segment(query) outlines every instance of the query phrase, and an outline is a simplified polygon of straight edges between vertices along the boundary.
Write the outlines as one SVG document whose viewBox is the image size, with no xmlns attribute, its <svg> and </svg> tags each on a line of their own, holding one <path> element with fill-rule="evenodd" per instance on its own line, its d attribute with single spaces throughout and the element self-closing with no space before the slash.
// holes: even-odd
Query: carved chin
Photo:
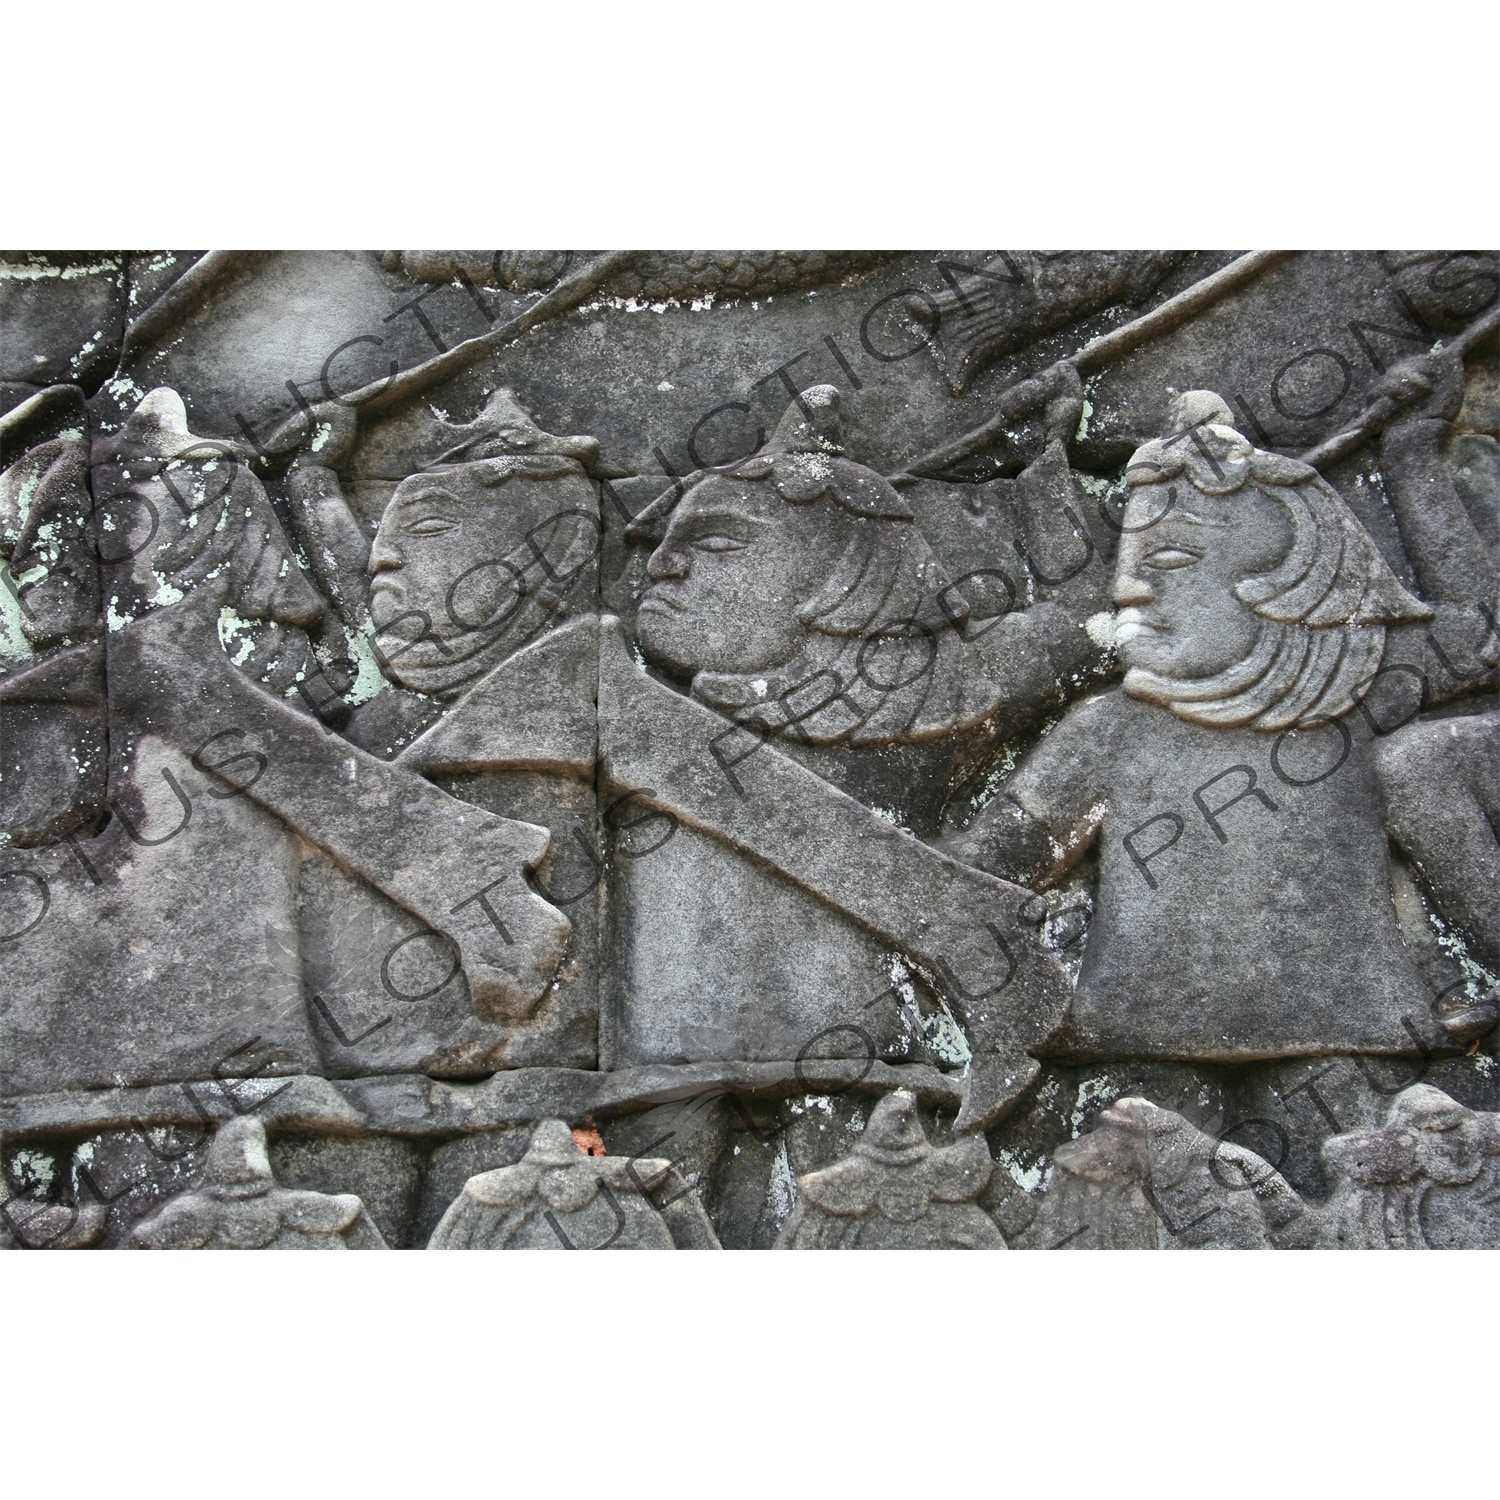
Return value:
<svg viewBox="0 0 1500 1500">
<path fill-rule="evenodd" d="M 643 653 L 654 662 L 670 668 L 687 671 L 697 671 L 701 665 L 700 657 L 703 641 L 698 631 L 686 617 L 673 613 L 666 606 L 648 603 L 642 605 L 637 618 L 637 639 Z"/>
<path fill-rule="evenodd" d="M 382 644 L 390 663 L 382 669 L 389 680 L 408 690 L 439 697 L 451 696 L 486 671 L 508 652 L 509 643 L 504 636 L 487 638 L 479 632 L 449 638 L 443 643 L 448 649 L 445 654 L 433 641 Z"/>
</svg>

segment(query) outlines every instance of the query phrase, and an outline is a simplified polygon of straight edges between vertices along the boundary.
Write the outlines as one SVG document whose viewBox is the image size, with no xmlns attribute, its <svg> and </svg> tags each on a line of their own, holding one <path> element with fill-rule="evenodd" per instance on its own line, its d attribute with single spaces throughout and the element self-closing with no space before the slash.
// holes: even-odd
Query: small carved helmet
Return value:
<svg viewBox="0 0 1500 1500">
<path fill-rule="evenodd" d="M 233 441 L 198 437 L 189 430 L 187 411 L 181 395 L 173 388 L 163 386 L 151 390 L 130 414 L 119 432 L 95 439 L 91 459 L 93 464 L 141 459 L 173 459 L 187 457 L 207 460 L 217 456 L 244 457 L 241 446 Z"/>
<path fill-rule="evenodd" d="M 1182 475 L 1203 495 L 1229 495 L 1251 483 L 1286 508 L 1293 526 L 1293 544 L 1287 556 L 1272 572 L 1242 581 L 1235 592 L 1261 616 L 1286 623 L 1303 622 L 1311 626 L 1388 624 L 1430 618 L 1432 612 L 1401 585 L 1367 531 L 1337 491 L 1312 466 L 1256 448 L 1231 425 L 1228 404 L 1213 391 L 1189 391 L 1173 401 L 1164 436 L 1139 448 L 1128 463 L 1125 476 L 1131 487 L 1167 483 Z"/>
<path fill-rule="evenodd" d="M 553 460 L 504 470 L 547 477 L 576 471 L 580 467 L 592 473 L 598 466 L 600 446 L 596 438 L 584 436 L 557 436 L 547 432 L 521 407 L 512 389 L 503 387 L 494 392 L 478 415 L 469 424 L 442 424 L 452 441 L 428 467 L 502 459 Z"/>
<path fill-rule="evenodd" d="M 239 1199 L 263 1195 L 275 1186 L 268 1155 L 266 1132 L 262 1122 L 253 1116 L 240 1116 L 221 1125 L 206 1154 L 203 1191 L 213 1197 Z"/>
<path fill-rule="evenodd" d="M 770 480 L 779 495 L 791 504 L 805 505 L 829 495 L 849 513 L 868 519 L 911 522 L 915 515 L 898 493 L 880 474 L 847 458 L 843 439 L 839 390 L 824 383 L 804 390 L 785 411 L 770 440 L 754 455 L 724 469 L 695 471 L 676 483 L 638 514 L 626 530 L 626 542 L 656 544 L 662 540 L 671 514 L 683 497 L 700 483 L 716 474 L 729 478 L 752 481 Z"/>
<path fill-rule="evenodd" d="M 874 1108 L 858 1146 L 861 1153 L 887 1165 L 909 1165 L 931 1154 L 932 1148 L 921 1126 L 915 1095 L 908 1090 L 898 1089 L 882 1098 Z"/>
</svg>

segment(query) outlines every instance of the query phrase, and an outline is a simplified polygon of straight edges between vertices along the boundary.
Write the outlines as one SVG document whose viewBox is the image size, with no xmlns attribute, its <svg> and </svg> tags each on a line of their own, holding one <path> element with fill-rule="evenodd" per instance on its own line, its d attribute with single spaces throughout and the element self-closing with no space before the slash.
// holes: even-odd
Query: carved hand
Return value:
<svg viewBox="0 0 1500 1500">
<path fill-rule="evenodd" d="M 266 441 L 266 451 L 277 457 L 283 457 L 290 451 L 295 451 L 291 468 L 319 467 L 336 470 L 342 467 L 352 452 L 359 430 L 358 410 L 342 402 L 323 402 L 311 407 L 311 418 L 306 410 L 298 410 L 281 423 Z"/>
<path fill-rule="evenodd" d="M 1076 436 L 1082 418 L 1085 397 L 1081 379 L 1075 366 L 1067 361 L 1061 361 L 1046 370 L 1040 378 L 1044 383 L 1048 393 L 1044 418 L 1045 437 L 1048 442 L 1058 438 L 1066 445 Z"/>
<path fill-rule="evenodd" d="M 1371 398 L 1384 396 L 1406 409 L 1398 420 L 1438 419 L 1451 422 L 1457 415 L 1464 399 L 1465 373 L 1462 350 L 1444 349 L 1405 360 L 1392 367 L 1371 389 Z"/>
<path fill-rule="evenodd" d="M 159 638 L 176 638 L 185 626 L 197 643 L 198 651 L 227 654 L 237 669 L 277 697 L 285 697 L 299 680 L 311 679 L 321 671 L 306 633 L 300 628 L 274 618 L 264 620 L 246 615 L 243 584 L 236 588 L 235 570 L 227 567 L 200 582 L 178 602 L 157 606 L 122 628 L 132 636 L 147 641 Z M 226 650 L 219 631 L 220 613 L 226 606 L 237 609 L 252 632 Z"/>
</svg>

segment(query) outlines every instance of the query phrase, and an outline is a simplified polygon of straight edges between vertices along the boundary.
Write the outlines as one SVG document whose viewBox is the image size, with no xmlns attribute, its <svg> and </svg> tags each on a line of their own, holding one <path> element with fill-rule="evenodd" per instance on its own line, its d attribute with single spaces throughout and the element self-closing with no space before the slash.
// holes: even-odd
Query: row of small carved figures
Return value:
<svg viewBox="0 0 1500 1500">
<path fill-rule="evenodd" d="M 1469 1110 L 1435 1087 L 1417 1083 L 1395 1096 L 1384 1125 L 1326 1139 L 1322 1156 L 1336 1187 L 1325 1204 L 1309 1204 L 1265 1158 L 1142 1098 L 1124 1097 L 1102 1111 L 1090 1132 L 1055 1149 L 1053 1177 L 1029 1222 L 1012 1226 L 1017 1248 L 1478 1248 L 1500 1246 L 1500 1114 Z M 538 1123 L 520 1162 L 470 1177 L 429 1238 L 428 1249 L 717 1249 L 721 1246 L 698 1194 L 668 1161 L 588 1153 L 561 1119 Z M 1007 1240 L 981 1203 L 995 1168 L 982 1136 L 935 1148 L 927 1138 L 913 1093 L 899 1089 L 881 1098 L 852 1151 L 831 1165 L 798 1178 L 794 1204 L 775 1241 L 776 1249 L 1006 1249 Z M 222 1124 L 207 1151 L 200 1180 L 131 1228 L 126 1244 L 151 1249 L 386 1249 L 388 1245 L 358 1195 L 284 1189 L 274 1181 L 263 1122 L 245 1115 Z M 107 1212 L 98 1202 L 76 1210 L 53 1204 L 20 1220 L 0 1202 L 0 1238 L 7 1246 L 83 1248 L 99 1239 Z"/>
</svg>

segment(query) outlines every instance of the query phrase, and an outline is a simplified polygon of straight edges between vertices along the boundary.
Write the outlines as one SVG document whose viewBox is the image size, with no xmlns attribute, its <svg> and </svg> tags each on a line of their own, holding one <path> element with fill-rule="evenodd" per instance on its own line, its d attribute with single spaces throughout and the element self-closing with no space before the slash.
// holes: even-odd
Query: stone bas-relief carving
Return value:
<svg viewBox="0 0 1500 1500">
<path fill-rule="evenodd" d="M 798 1179 L 799 1201 L 776 1244 L 779 1249 L 922 1249 L 926 1248 L 1003 1249 L 1006 1243 L 992 1219 L 973 1202 L 988 1185 L 993 1166 L 982 1140 L 972 1137 L 946 1148 L 934 1149 L 923 1134 L 913 1095 L 900 1090 L 881 1099 L 852 1152 L 831 1166 Z"/>
<path fill-rule="evenodd" d="M 683 1187 L 671 1163 L 664 1160 L 584 1155 L 564 1121 L 541 1121 L 521 1162 L 470 1178 L 432 1233 L 428 1249 L 630 1249 L 721 1248 L 699 1201 Z"/>
<path fill-rule="evenodd" d="M 1437 1248 L 1493 1245 L 1500 950 L 1500 261 L 1493 252 L 407 252 L 22 255 L 0 264 L 0 965 L 0 1243 L 7 1247 L 692 1248 Z"/>
<path fill-rule="evenodd" d="M 137 1249 L 388 1249 L 360 1199 L 352 1194 L 333 1195 L 283 1189 L 276 1184 L 268 1157 L 265 1126 L 254 1117 L 241 1117 L 222 1126 L 208 1150 L 202 1184 L 174 1198 L 135 1226 L 130 1239 Z"/>
</svg>

